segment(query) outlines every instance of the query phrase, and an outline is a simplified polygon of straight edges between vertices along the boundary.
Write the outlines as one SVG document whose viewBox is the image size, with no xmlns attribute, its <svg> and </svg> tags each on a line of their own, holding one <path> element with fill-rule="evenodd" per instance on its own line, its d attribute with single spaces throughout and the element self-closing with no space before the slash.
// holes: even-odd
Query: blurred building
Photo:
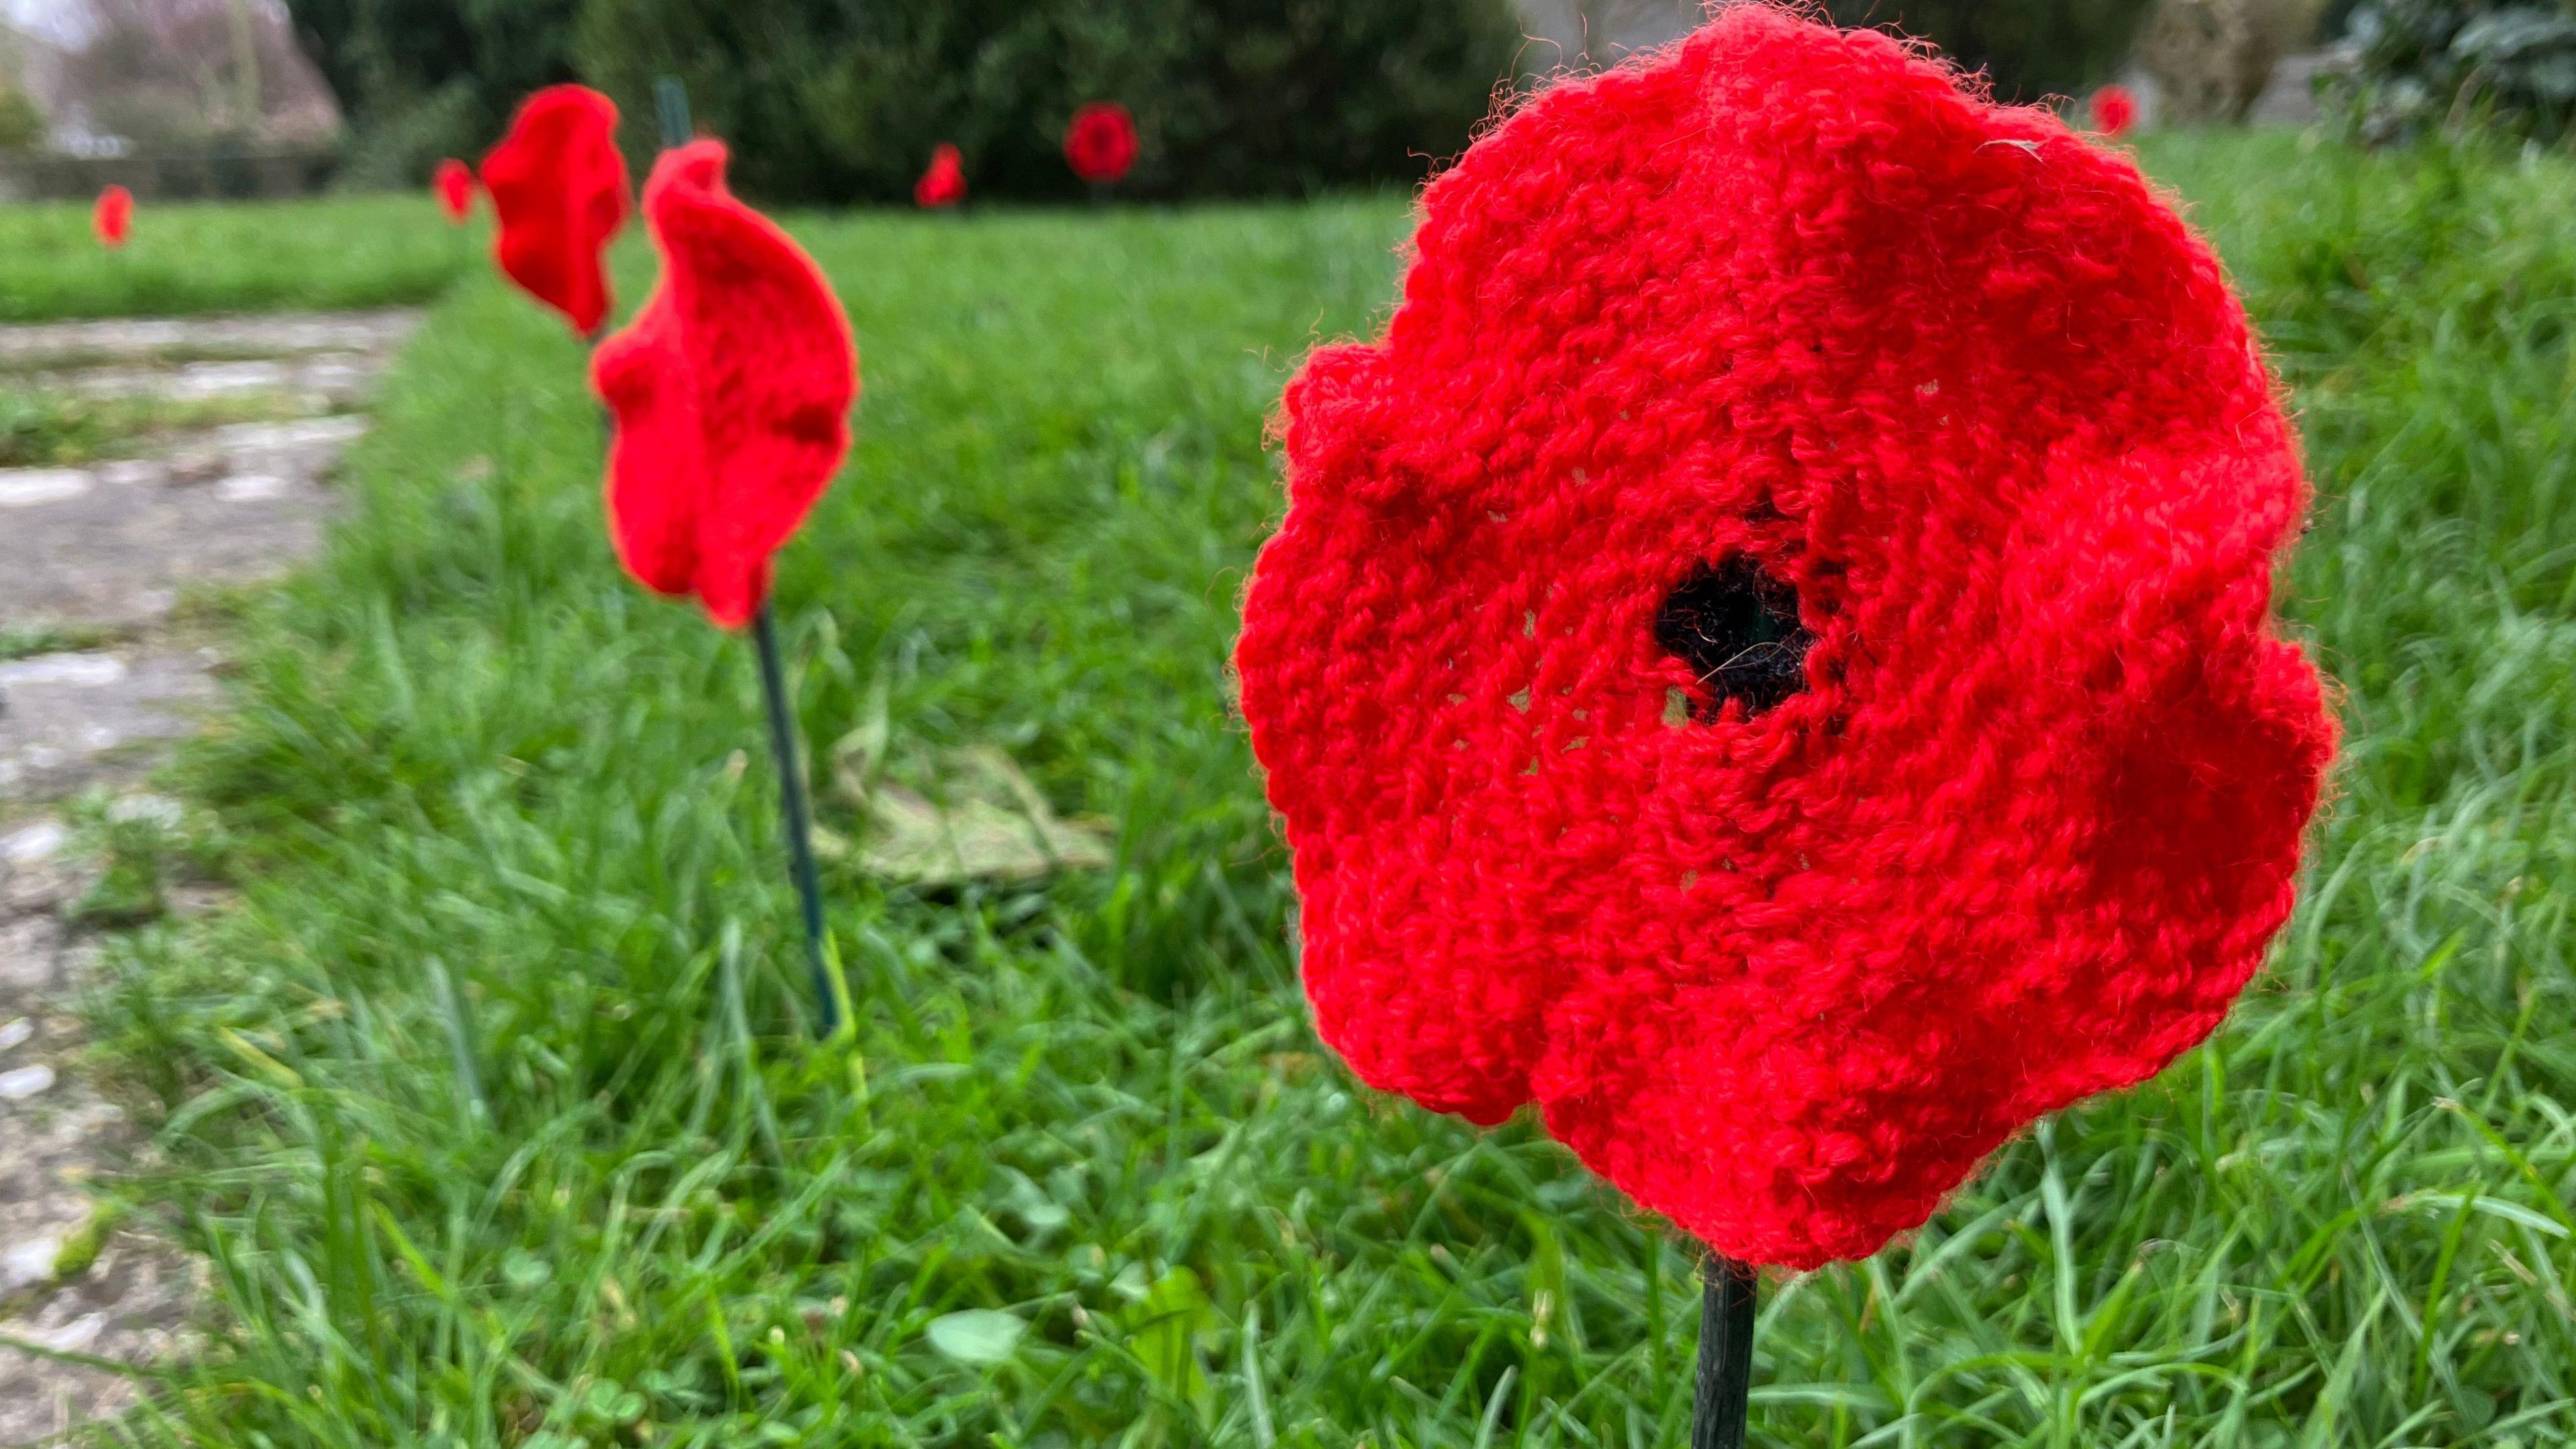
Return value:
<svg viewBox="0 0 2576 1449">
<path fill-rule="evenodd" d="M 341 127 L 337 103 L 298 44 L 280 0 L 2 0 L 8 33 L 0 38 L 0 78 L 44 116 L 47 148 L 77 156 L 107 157 L 154 149 L 279 148 L 329 144 Z"/>
<path fill-rule="evenodd" d="M 145 196 L 278 194 L 310 190 L 329 179 L 342 120 L 336 101 L 296 39 L 281 0 L 0 0 L 0 196 L 78 196 L 114 180 Z"/>
</svg>

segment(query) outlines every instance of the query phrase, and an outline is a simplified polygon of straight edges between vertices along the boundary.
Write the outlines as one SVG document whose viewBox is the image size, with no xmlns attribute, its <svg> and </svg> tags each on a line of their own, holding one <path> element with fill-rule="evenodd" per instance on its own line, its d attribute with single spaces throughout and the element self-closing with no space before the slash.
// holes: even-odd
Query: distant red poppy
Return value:
<svg viewBox="0 0 2576 1449">
<path fill-rule="evenodd" d="M 440 161 L 434 169 L 432 177 L 432 188 L 443 213 L 452 224 L 463 225 L 470 215 L 475 184 L 471 170 L 460 160 L 449 158 Z"/>
<path fill-rule="evenodd" d="M 1068 127 L 1064 143 L 1065 156 L 1076 175 L 1086 182 L 1097 184 L 1119 182 L 1130 172 L 1137 156 L 1138 140 L 1133 118 L 1124 106 L 1115 102 L 1091 102 L 1077 109 Z"/>
<path fill-rule="evenodd" d="M 2137 119 L 2138 105 L 2135 95 L 2123 85 L 2114 83 L 2101 86 L 2090 98 L 2089 110 L 2093 129 L 2106 136 L 2118 137 L 2132 129 Z"/>
<path fill-rule="evenodd" d="M 621 561 L 639 582 L 661 594 L 696 596 L 716 623 L 732 629 L 749 622 L 768 593 L 771 554 L 793 534 L 842 462 L 849 445 L 848 415 L 859 389 L 855 347 L 845 313 L 814 262 L 785 232 L 731 195 L 723 180 L 727 152 L 720 141 L 702 140 L 662 155 L 645 190 L 644 215 L 665 264 L 660 285 L 631 323 L 601 344 L 592 365 L 593 386 L 614 415 L 606 492 L 611 531 Z"/>
<path fill-rule="evenodd" d="M 111 184 L 102 190 L 95 203 L 92 218 L 93 231 L 100 244 L 108 248 L 121 248 L 127 240 L 135 201 L 127 188 L 121 185 Z"/>
<path fill-rule="evenodd" d="M 536 92 L 520 107 L 505 138 L 485 157 L 480 173 L 499 222 L 494 255 L 502 270 L 537 299 L 563 313 L 582 335 L 595 332 L 608 310 L 611 298 L 601 264 L 602 249 L 623 225 L 628 213 L 628 175 L 615 141 L 618 110 L 605 95 L 578 85 L 557 85 Z"/>
<path fill-rule="evenodd" d="M 952 144 L 943 143 L 935 147 L 929 167 L 916 183 L 914 197 L 918 206 L 932 209 L 956 206 L 965 199 L 967 189 L 959 148 Z"/>
</svg>

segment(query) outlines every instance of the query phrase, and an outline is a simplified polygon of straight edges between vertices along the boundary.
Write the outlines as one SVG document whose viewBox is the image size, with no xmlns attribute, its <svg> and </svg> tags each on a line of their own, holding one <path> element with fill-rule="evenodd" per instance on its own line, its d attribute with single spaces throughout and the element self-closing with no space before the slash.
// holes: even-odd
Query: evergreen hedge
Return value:
<svg viewBox="0 0 2576 1449">
<path fill-rule="evenodd" d="M 1518 54 L 1521 33 L 1508 0 L 907 0 L 290 0 L 297 20 L 357 124 L 360 174 L 376 179 L 424 175 L 439 154 L 479 155 L 529 88 L 576 77 L 613 94 L 633 119 L 628 138 L 641 151 L 651 145 L 651 80 L 674 73 L 688 84 L 697 121 L 736 146 L 736 183 L 761 199 L 825 203 L 904 200 L 937 142 L 961 146 L 975 197 L 1065 198 L 1081 190 L 1060 157 L 1061 128 L 1080 102 L 1114 98 L 1134 111 L 1145 145 L 1129 191 L 1152 196 L 1296 195 L 1332 187 L 1415 181 L 1466 144 Z"/>
</svg>

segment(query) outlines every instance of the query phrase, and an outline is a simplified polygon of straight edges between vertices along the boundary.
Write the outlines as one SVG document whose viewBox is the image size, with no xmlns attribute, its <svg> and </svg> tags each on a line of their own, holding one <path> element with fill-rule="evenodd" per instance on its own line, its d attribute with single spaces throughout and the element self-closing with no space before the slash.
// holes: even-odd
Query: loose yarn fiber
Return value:
<svg viewBox="0 0 2576 1449">
<path fill-rule="evenodd" d="M 1489 1124 L 1534 1101 L 1551 1131 L 1608 1180 L 1732 1258 L 1801 1268 L 1866 1254 L 1923 1220 L 1984 1156 L 2041 1112 L 2148 1077 L 2216 1026 L 2290 910 L 2299 848 L 2334 741 L 2315 669 L 2271 624 L 2270 572 L 2306 498 L 2293 433 L 2219 264 L 2124 157 L 2036 110 L 1993 106 L 1899 42 L 1744 4 L 1659 55 L 1538 95 L 1427 188 L 1402 301 L 1380 340 L 1318 348 L 1284 394 L 1289 508 L 1251 577 L 1237 659 L 1252 740 L 1295 857 L 1307 987 L 1321 1034 L 1368 1084 Z"/>
</svg>

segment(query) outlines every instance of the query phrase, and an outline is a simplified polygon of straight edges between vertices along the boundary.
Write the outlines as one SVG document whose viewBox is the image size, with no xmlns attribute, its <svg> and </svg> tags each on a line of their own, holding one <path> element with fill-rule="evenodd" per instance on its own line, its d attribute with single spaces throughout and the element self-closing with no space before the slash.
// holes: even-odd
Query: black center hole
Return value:
<svg viewBox="0 0 2576 1449">
<path fill-rule="evenodd" d="M 1729 698 L 1742 701 L 1747 718 L 1773 707 L 1805 687 L 1804 659 L 1815 638 L 1799 622 L 1795 589 L 1769 576 L 1749 557 L 1737 554 L 1714 568 L 1703 564 L 1665 599 L 1655 619 L 1654 634 L 1660 647 L 1689 664 L 1709 693 L 1711 702 L 1697 717 L 1710 720 Z"/>
</svg>

